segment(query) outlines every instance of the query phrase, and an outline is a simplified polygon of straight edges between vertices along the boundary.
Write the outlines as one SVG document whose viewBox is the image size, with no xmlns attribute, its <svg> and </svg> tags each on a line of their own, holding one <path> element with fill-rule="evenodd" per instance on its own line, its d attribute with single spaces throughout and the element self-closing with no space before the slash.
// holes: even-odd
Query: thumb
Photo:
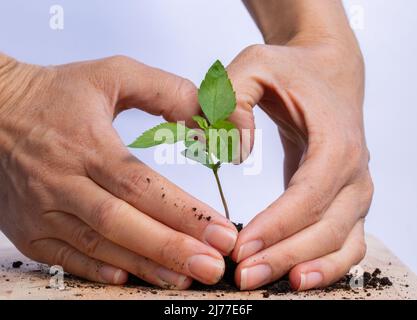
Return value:
<svg viewBox="0 0 417 320">
<path fill-rule="evenodd" d="M 253 75 L 253 70 L 240 55 L 227 67 L 229 77 L 236 93 L 237 106 L 235 111 L 229 118 L 241 132 L 241 161 L 245 160 L 249 155 L 253 148 L 255 135 L 255 120 L 253 110 L 254 106 L 257 105 L 262 98 L 264 93 L 263 86 L 259 83 L 258 78 Z"/>
<path fill-rule="evenodd" d="M 99 75 L 102 79 L 101 81 L 104 85 L 105 93 L 109 95 L 110 100 L 114 101 L 115 113 L 116 114 L 130 108 L 134 107 L 154 115 L 161 115 L 168 121 L 180 121 L 182 120 L 190 122 L 191 117 L 199 113 L 199 109 L 197 97 L 197 89 L 193 83 L 186 79 L 153 67 L 148 66 L 128 57 L 122 56 L 116 56 L 98 61 L 99 67 Z"/>
</svg>

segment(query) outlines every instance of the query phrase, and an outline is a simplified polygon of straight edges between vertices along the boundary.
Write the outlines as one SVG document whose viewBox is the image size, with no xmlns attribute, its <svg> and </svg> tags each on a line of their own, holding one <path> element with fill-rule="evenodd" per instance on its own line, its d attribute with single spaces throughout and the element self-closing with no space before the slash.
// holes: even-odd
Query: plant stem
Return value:
<svg viewBox="0 0 417 320">
<path fill-rule="evenodd" d="M 213 168 L 213 172 L 216 179 L 217 184 L 220 194 L 224 208 L 226 217 L 229 221 L 230 219 L 229 212 L 227 204 L 223 191 L 220 180 L 218 174 L 218 167 L 214 167 L 216 168 Z"/>
</svg>

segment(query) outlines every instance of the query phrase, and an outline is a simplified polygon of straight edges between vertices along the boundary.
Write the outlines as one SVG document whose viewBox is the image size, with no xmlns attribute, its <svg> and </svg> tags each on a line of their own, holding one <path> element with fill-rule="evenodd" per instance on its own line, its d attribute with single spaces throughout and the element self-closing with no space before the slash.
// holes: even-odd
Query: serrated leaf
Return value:
<svg viewBox="0 0 417 320">
<path fill-rule="evenodd" d="M 211 165 L 209 156 L 207 152 L 199 153 L 197 155 L 190 149 L 186 149 L 182 151 L 181 154 L 185 157 L 192 160 L 204 165 L 205 166 L 210 169 L 213 169 L 215 166 L 215 164 L 212 164 Z"/>
<path fill-rule="evenodd" d="M 201 143 L 204 147 L 205 149 L 206 140 L 206 136 L 205 131 L 204 131 L 201 129 L 189 129 L 187 133 L 186 134 L 186 138 L 184 141 L 185 146 L 188 147 L 194 144 L 195 143 Z"/>
<path fill-rule="evenodd" d="M 212 154 L 222 163 L 228 163 L 232 162 L 237 158 L 240 153 L 240 138 L 239 133 L 234 124 L 229 122 L 223 124 L 225 128 L 219 128 L 221 129 L 213 128 L 209 128 L 208 139 L 209 141 L 207 149 Z"/>
<path fill-rule="evenodd" d="M 232 162 L 235 160 L 237 160 L 240 154 L 240 137 L 239 132 L 235 124 L 229 121 L 225 120 L 221 120 L 212 126 L 219 130 L 223 129 L 227 131 L 228 135 L 227 137 L 220 135 L 221 139 L 227 138 L 227 141 L 223 141 L 227 146 L 228 157 L 227 162 Z M 226 146 L 223 147 L 226 148 Z M 225 150 L 222 151 L 225 152 Z"/>
<path fill-rule="evenodd" d="M 229 121 L 225 120 L 220 120 L 211 126 L 216 129 L 224 129 L 228 131 L 233 130 L 231 129 L 236 129 L 236 128 L 235 124 Z"/>
<path fill-rule="evenodd" d="M 206 119 L 202 117 L 197 115 L 198 116 L 193 116 L 192 119 L 198 124 L 200 128 L 204 130 L 208 129 L 209 125 Z"/>
<path fill-rule="evenodd" d="M 177 123 L 162 123 L 146 131 L 140 136 L 132 143 L 127 147 L 134 148 L 147 148 L 155 146 L 166 143 L 167 144 L 173 144 L 179 141 L 183 141 L 187 135 L 190 129 L 181 124 Z"/>
<path fill-rule="evenodd" d="M 221 62 L 218 59 L 211 67 L 207 73 L 205 78 L 200 87 L 198 94 L 198 99 L 201 107 L 210 124 L 214 124 L 221 120 L 227 119 L 236 107 L 236 98 L 231 81 L 228 77 L 227 72 Z"/>
</svg>

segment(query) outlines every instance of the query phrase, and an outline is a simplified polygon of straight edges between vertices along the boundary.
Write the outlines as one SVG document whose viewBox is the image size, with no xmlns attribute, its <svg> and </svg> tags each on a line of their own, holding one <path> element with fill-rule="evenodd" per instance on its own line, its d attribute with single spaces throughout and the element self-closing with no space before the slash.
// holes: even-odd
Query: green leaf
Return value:
<svg viewBox="0 0 417 320">
<path fill-rule="evenodd" d="M 198 116 L 193 116 L 192 119 L 198 124 L 200 128 L 204 130 L 208 129 L 209 125 L 206 119 L 202 117 L 197 115 Z"/>
<path fill-rule="evenodd" d="M 229 121 L 225 120 L 220 120 L 211 126 L 216 129 L 224 129 L 228 131 L 233 130 L 231 129 L 236 129 L 236 128 L 235 124 Z"/>
<path fill-rule="evenodd" d="M 214 124 L 221 120 L 227 119 L 236 107 L 236 98 L 231 81 L 228 77 L 227 72 L 221 62 L 217 60 L 208 71 L 205 78 L 200 87 L 198 94 L 198 100 L 205 115 L 211 124 Z"/>
<path fill-rule="evenodd" d="M 190 149 L 186 149 L 181 152 L 181 153 L 183 156 L 187 158 L 200 163 L 201 164 L 202 164 L 208 168 L 211 169 L 215 168 L 216 165 L 211 163 L 210 162 L 209 154 L 206 152 L 201 152 L 197 154 L 192 150 Z"/>
<path fill-rule="evenodd" d="M 204 147 L 206 143 L 206 138 L 205 131 L 204 131 L 200 129 L 189 129 L 187 133 L 186 134 L 186 138 L 184 142 L 185 146 L 188 147 L 194 144 L 195 143 L 201 143 Z"/>
<path fill-rule="evenodd" d="M 235 124 L 229 121 L 225 120 L 221 120 L 212 126 L 219 130 L 223 129 L 227 131 L 228 136 L 220 135 L 220 137 L 227 146 L 228 154 L 228 161 L 229 163 L 237 160 L 240 155 L 240 137 L 239 132 Z"/>
<path fill-rule="evenodd" d="M 173 123 L 163 123 L 158 125 L 153 128 L 146 131 L 140 136 L 132 143 L 127 147 L 134 148 L 147 148 L 155 146 L 166 143 L 167 144 L 173 144 L 179 141 L 183 141 L 191 129 L 188 128 L 181 124 Z"/>
<path fill-rule="evenodd" d="M 230 122 L 219 124 L 219 128 L 215 128 L 211 127 L 208 134 L 208 146 L 207 148 L 210 154 L 212 154 L 222 163 L 226 162 L 227 163 L 233 162 L 239 156 L 240 152 L 240 139 L 239 132 L 236 128 L 234 124 Z"/>
</svg>

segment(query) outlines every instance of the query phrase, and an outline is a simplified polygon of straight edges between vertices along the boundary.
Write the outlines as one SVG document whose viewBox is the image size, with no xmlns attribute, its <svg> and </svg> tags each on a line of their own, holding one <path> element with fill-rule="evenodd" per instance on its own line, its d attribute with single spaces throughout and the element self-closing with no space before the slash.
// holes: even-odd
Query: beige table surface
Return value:
<svg viewBox="0 0 417 320">
<path fill-rule="evenodd" d="M 259 290 L 251 292 L 242 292 L 230 293 L 218 291 L 214 292 L 184 291 L 174 291 L 159 289 L 151 289 L 137 286 L 123 287 L 97 285 L 70 277 L 66 277 L 64 290 L 49 288 L 50 278 L 47 267 L 31 261 L 23 256 L 14 248 L 4 241 L 0 241 L 0 299 L 129 299 L 244 299 L 264 299 L 263 290 Z M 375 237 L 367 236 L 368 254 L 360 265 L 364 270 L 372 272 L 376 267 L 381 268 L 383 276 L 388 276 L 394 285 L 383 290 L 371 289 L 356 289 L 355 292 L 339 290 L 328 292 L 321 290 L 316 290 L 305 293 L 294 293 L 278 295 L 272 295 L 267 299 L 417 299 L 417 277 Z M 19 260 L 23 262 L 22 266 L 17 269 L 12 267 L 12 263 Z"/>
</svg>

